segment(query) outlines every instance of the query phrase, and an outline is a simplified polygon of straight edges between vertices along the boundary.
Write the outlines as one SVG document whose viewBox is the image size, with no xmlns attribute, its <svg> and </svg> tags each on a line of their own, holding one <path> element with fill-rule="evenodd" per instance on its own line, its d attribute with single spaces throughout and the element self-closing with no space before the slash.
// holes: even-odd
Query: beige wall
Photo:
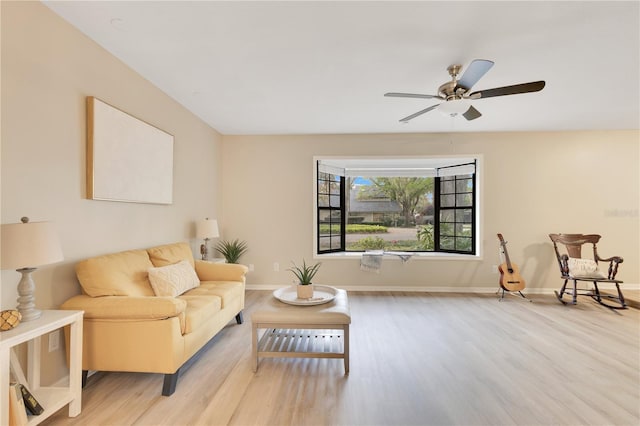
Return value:
<svg viewBox="0 0 640 426">
<path fill-rule="evenodd" d="M 360 271 L 358 259 L 321 258 L 323 264 L 316 281 L 348 288 L 377 288 L 486 290 L 497 287 L 498 276 L 492 273 L 491 266 L 499 263 L 496 233 L 501 232 L 509 242 L 508 248 L 513 262 L 519 265 L 530 291 L 546 291 L 559 286 L 559 275 L 547 233 L 599 233 L 604 236 L 599 246 L 601 255 L 622 255 L 625 259 L 619 277 L 629 283 L 639 283 L 639 135 L 638 131 L 601 132 L 505 133 L 302 136 L 224 136 L 223 167 L 225 175 L 223 220 L 229 225 L 228 235 L 248 240 L 250 250 L 242 260 L 255 265 L 255 271 L 248 275 L 248 285 L 263 288 L 291 283 L 292 275 L 285 271 L 292 261 L 311 260 L 313 256 L 313 156 L 386 156 L 478 154 L 482 156 L 484 172 L 481 176 L 481 260 L 413 260 L 404 265 L 398 260 L 385 260 L 379 274 Z M 273 262 L 280 263 L 280 272 L 273 272 Z"/>
<path fill-rule="evenodd" d="M 66 261 L 35 272 L 37 307 L 54 308 L 79 290 L 73 269 L 74 262 L 92 255 L 189 239 L 194 247 L 192 222 L 205 216 L 218 217 L 223 237 L 247 239 L 251 249 L 242 262 L 256 265 L 248 279 L 249 285 L 266 287 L 290 283 L 292 277 L 285 270 L 292 260 L 312 259 L 313 155 L 428 155 L 479 154 L 483 156 L 482 201 L 482 261 L 412 261 L 404 266 L 398 261 L 385 261 L 380 274 L 360 272 L 358 259 L 326 259 L 317 279 L 324 283 L 353 288 L 496 288 L 497 276 L 491 274 L 491 265 L 498 263 L 495 232 L 501 232 L 509 239 L 509 251 L 533 290 L 556 287 L 558 280 L 546 235 L 550 232 L 595 232 L 603 234 L 602 254 L 621 254 L 626 260 L 619 277 L 630 283 L 639 283 L 638 210 L 638 131 L 549 133 L 303 136 L 222 136 L 72 27 L 39 2 L 1 2 L 2 38 L 1 223 L 13 223 L 26 214 L 34 220 L 52 220 L 58 227 Z M 85 96 L 95 96 L 174 135 L 174 204 L 167 206 L 85 200 Z M 0 291 L 0 308 L 15 307 L 17 272 L 3 270 Z M 65 372 L 60 351 L 47 359 L 44 382 L 55 380 Z M 280 262 L 281 272 L 273 272 L 273 262 Z"/>
<path fill-rule="evenodd" d="M 57 225 L 65 258 L 63 263 L 44 267 L 34 273 L 36 284 L 36 303 L 39 308 L 55 308 L 79 290 L 73 267 L 76 261 L 92 255 L 177 241 L 190 241 L 195 249 L 193 222 L 206 216 L 221 216 L 221 136 L 177 103 L 38 2 L 8 2 L 2 1 L 2 44 L 1 223 L 18 223 L 20 216 L 29 216 L 33 221 L 51 220 Z M 85 196 L 85 96 L 95 96 L 175 136 L 174 151 L 174 193 L 172 205 L 137 204 L 87 200 Z M 3 270 L 0 300 L 2 309 L 14 308 L 19 273 Z"/>
</svg>

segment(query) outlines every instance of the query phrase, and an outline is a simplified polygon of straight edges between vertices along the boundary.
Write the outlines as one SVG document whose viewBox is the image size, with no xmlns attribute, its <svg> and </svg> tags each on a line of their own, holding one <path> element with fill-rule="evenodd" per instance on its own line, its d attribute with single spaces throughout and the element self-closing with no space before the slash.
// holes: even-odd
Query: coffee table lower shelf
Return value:
<svg viewBox="0 0 640 426">
<path fill-rule="evenodd" d="M 343 325 L 340 329 L 314 328 L 297 329 L 277 328 L 267 328 L 258 341 L 257 333 L 254 337 L 254 371 L 257 371 L 258 362 L 259 358 L 293 357 L 298 358 L 333 358 L 344 359 L 345 374 L 349 374 L 349 360 L 348 325 Z"/>
</svg>

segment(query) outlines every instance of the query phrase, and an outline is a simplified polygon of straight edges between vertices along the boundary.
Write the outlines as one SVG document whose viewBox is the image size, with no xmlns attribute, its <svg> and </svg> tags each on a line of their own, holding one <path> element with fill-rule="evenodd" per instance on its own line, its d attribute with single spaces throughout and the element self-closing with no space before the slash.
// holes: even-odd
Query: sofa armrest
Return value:
<svg viewBox="0 0 640 426">
<path fill-rule="evenodd" d="M 83 310 L 85 319 L 141 320 L 156 320 L 179 316 L 185 311 L 187 304 L 185 300 L 171 297 L 145 297 L 113 296 L 91 297 L 87 295 L 79 295 L 71 298 L 62 304 L 61 309 L 78 310 Z"/>
<path fill-rule="evenodd" d="M 195 269 L 198 276 L 201 281 L 237 281 L 244 282 L 246 273 L 248 272 L 248 268 L 246 266 L 239 264 L 231 264 L 213 263 L 200 260 L 195 260 Z"/>
</svg>

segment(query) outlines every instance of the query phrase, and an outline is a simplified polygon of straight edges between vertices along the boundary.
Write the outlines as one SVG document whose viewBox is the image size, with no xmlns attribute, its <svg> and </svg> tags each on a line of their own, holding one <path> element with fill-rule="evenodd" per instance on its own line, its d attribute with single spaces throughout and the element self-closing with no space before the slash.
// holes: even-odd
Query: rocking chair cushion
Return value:
<svg viewBox="0 0 640 426">
<path fill-rule="evenodd" d="M 605 279 L 607 278 L 603 273 L 599 271 L 597 263 L 593 260 L 589 259 L 573 258 L 568 258 L 569 277 L 577 279 Z"/>
</svg>

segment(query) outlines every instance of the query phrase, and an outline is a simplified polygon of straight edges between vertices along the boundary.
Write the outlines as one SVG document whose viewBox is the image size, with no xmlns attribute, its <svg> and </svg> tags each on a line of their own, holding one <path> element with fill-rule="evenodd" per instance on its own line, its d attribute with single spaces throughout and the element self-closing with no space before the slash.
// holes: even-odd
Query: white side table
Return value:
<svg viewBox="0 0 640 426">
<path fill-rule="evenodd" d="M 57 310 L 44 310 L 41 317 L 35 320 L 20 323 L 16 328 L 0 333 L 0 425 L 8 425 L 9 407 L 9 390 L 11 353 L 13 347 L 28 341 L 28 365 L 26 381 L 27 387 L 44 408 L 44 412 L 37 416 L 29 416 L 28 425 L 37 425 L 64 406 L 69 403 L 69 417 L 76 417 L 81 411 L 82 339 L 83 311 Z M 70 324 L 69 387 L 40 387 L 41 346 L 40 342 L 42 336 Z M 20 370 L 18 365 L 13 367 Z"/>
</svg>

